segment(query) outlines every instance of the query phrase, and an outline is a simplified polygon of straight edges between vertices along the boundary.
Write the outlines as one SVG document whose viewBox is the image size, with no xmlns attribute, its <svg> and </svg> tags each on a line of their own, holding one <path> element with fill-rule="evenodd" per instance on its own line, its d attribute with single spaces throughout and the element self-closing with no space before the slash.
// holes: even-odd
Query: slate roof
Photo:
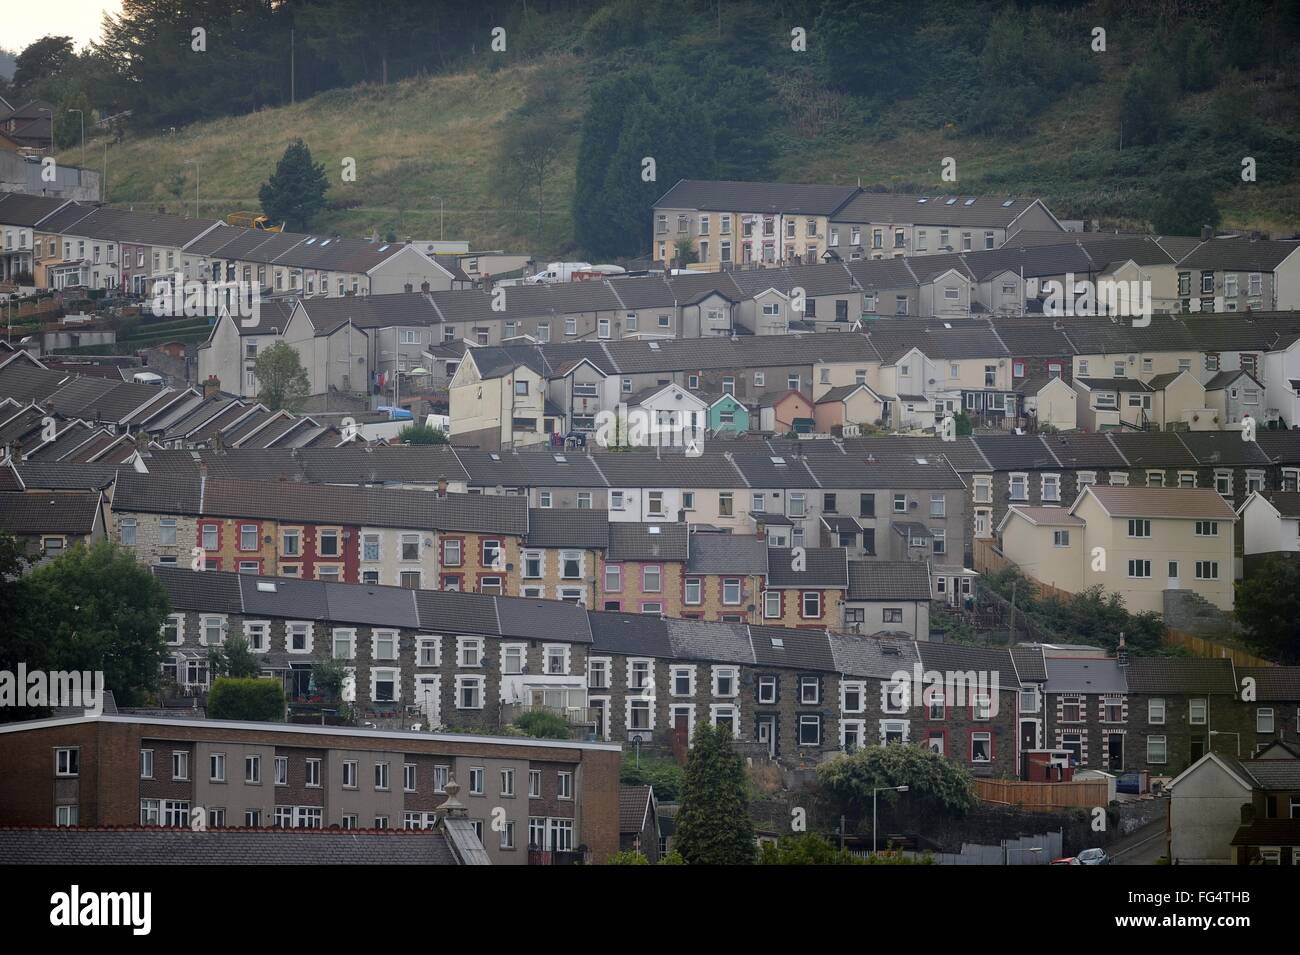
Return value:
<svg viewBox="0 0 1300 955">
<path fill-rule="evenodd" d="M 1260 789 L 1271 791 L 1300 790 L 1300 759 L 1242 759 L 1223 754 L 1216 754 L 1222 761 Z M 1257 820 L 1256 825 L 1260 822 L 1284 822 L 1290 824 L 1294 833 L 1300 837 L 1300 820 L 1293 819 L 1283 820 Z"/>
<path fill-rule="evenodd" d="M 1267 240 L 1254 240 L 1247 237 L 1217 237 L 1202 242 L 1177 262 L 1181 268 L 1232 271 L 1252 271 L 1267 272 L 1272 271 L 1300 247 L 1300 243 L 1293 241 Z"/>
<path fill-rule="evenodd" d="M 264 518 L 305 522 L 429 529 L 523 536 L 527 529 L 527 502 L 522 496 L 504 495 L 436 494 L 430 491 L 298 484 L 290 482 L 253 482 L 209 478 L 205 486 L 202 509 L 203 515 Z"/>
<path fill-rule="evenodd" d="M 332 621 L 343 621 L 365 625 L 398 627 L 404 629 L 415 629 L 420 626 L 414 590 L 397 587 L 368 584 L 346 584 L 326 582 L 324 588 L 328 619 Z"/>
<path fill-rule="evenodd" d="M 1113 391 L 1121 393 L 1135 392 L 1140 393 L 1150 393 L 1158 389 L 1152 385 L 1138 379 L 1126 378 L 1118 378 L 1076 377 L 1074 380 L 1076 384 L 1082 384 L 1092 391 Z"/>
<path fill-rule="evenodd" d="M 861 191 L 835 215 L 835 221 L 897 223 L 1003 228 L 1010 224 L 1037 200 L 1031 197 L 957 195 L 888 193 Z M 950 204 L 949 199 L 957 200 Z"/>
<path fill-rule="evenodd" d="M 64 490 L 98 490 L 113 484 L 119 470 L 117 466 L 105 464 L 67 463 L 52 463 L 34 460 L 15 463 L 16 471 L 27 489 Z"/>
<path fill-rule="evenodd" d="M 1194 467 L 1198 462 L 1181 440 L 1182 435 L 1172 432 L 1113 432 L 1108 435 L 1115 446 L 1134 468 L 1165 468 Z M 1240 444 L 1240 435 L 1234 435 Z"/>
<path fill-rule="evenodd" d="M 141 474 L 129 469 L 122 469 L 118 473 L 113 496 L 113 507 L 116 512 L 136 511 L 196 515 L 200 513 L 200 484 L 196 474 L 192 477 L 182 474 Z"/>
<path fill-rule="evenodd" d="M 495 599 L 501 635 L 541 639 L 552 638 L 577 643 L 592 643 L 592 634 L 586 610 L 579 604 L 556 600 L 503 596 Z"/>
<path fill-rule="evenodd" d="M 1016 689 L 1021 685 L 1009 650 L 1005 648 L 990 648 L 927 642 L 920 642 L 917 647 L 924 669 L 942 672 L 955 671 L 975 671 L 989 674 L 990 683 L 994 673 L 998 674 L 999 690 Z"/>
<path fill-rule="evenodd" d="M 873 637 L 831 633 L 829 640 L 836 669 L 848 676 L 888 679 L 896 672 L 901 670 L 911 673 L 914 665 L 919 662 L 915 642 L 886 640 Z"/>
<path fill-rule="evenodd" d="M 1226 694 L 1235 696 L 1237 689 L 1232 660 L 1218 659 L 1158 657 L 1136 657 L 1130 659 L 1126 675 L 1130 693 Z"/>
<path fill-rule="evenodd" d="M 82 866 L 161 865 L 301 865 L 305 866 L 380 865 L 455 865 L 459 863 L 444 834 L 435 830 L 242 829 L 210 829 L 202 833 L 180 828 L 140 827 L 107 829 L 51 827 L 25 829 L 0 827 L 0 854 L 9 864 Z"/>
<path fill-rule="evenodd" d="M 7 225 L 33 227 L 71 200 L 62 198 L 32 195 L 15 192 L 2 192 L 0 196 L 0 223 Z"/>
<path fill-rule="evenodd" d="M 1274 463 L 1283 464 L 1291 464 L 1300 463 L 1300 430 L 1289 429 L 1284 431 L 1258 430 L 1256 436 L 1256 442 Z"/>
<path fill-rule="evenodd" d="M 531 508 L 529 512 L 528 531 L 525 541 L 528 547 L 562 547 L 603 550 L 608 546 L 609 516 L 607 510 L 585 509 Z"/>
<path fill-rule="evenodd" d="M 1062 466 L 1072 469 L 1127 469 L 1128 461 L 1111 440 L 1109 434 L 1100 433 L 1064 432 L 1042 436 L 1045 443 Z"/>
<path fill-rule="evenodd" d="M 171 606 L 174 610 L 205 610 L 217 613 L 238 614 L 243 612 L 242 585 L 241 575 L 230 573 L 194 571 L 176 566 L 155 565 L 149 568 L 168 593 Z"/>
<path fill-rule="evenodd" d="M 1262 702 L 1293 702 L 1300 701 L 1300 666 L 1279 666 L 1275 667 L 1237 667 L 1237 676 L 1239 681 L 1248 678 L 1255 679 L 1256 699 Z"/>
<path fill-rule="evenodd" d="M 46 491 L 0 493 L 0 530 L 15 536 L 34 536 L 43 534 L 81 536 L 90 534 L 99 520 L 101 495 L 98 491 L 79 492 L 73 491 L 52 492 Z"/>
<path fill-rule="evenodd" d="M 1176 433 L 1184 445 L 1200 464 L 1210 466 L 1245 466 L 1264 467 L 1270 463 L 1270 457 L 1254 442 L 1242 441 L 1240 431 L 1228 431 L 1198 432 L 1192 431 Z"/>
<path fill-rule="evenodd" d="M 654 203 L 655 208 L 712 210 L 742 213 L 777 213 L 829 215 L 841 207 L 859 191 L 855 186 L 807 185 L 790 183 L 694 180 L 681 179 Z"/>
<path fill-rule="evenodd" d="M 748 534 L 697 532 L 691 535 L 686 572 L 697 574 L 735 574 L 751 576 L 765 575 L 769 566 L 766 542 Z"/>
<path fill-rule="evenodd" d="M 824 672 L 832 672 L 837 668 L 827 632 L 819 629 L 779 628 L 755 625 L 750 625 L 749 629 L 755 664 L 762 666 L 778 666 L 794 669 L 812 669 Z"/>
<path fill-rule="evenodd" d="M 1234 846 L 1256 846 L 1293 847 L 1300 846 L 1300 820 L 1292 819 L 1257 819 L 1250 824 L 1239 827 L 1234 834 L 1230 844 Z M 1300 781 L 1292 786 L 1281 786 L 1275 788 L 1300 788 Z"/>
<path fill-rule="evenodd" d="M 1061 463 L 1041 435 L 979 435 L 973 437 L 974 442 L 988 462 L 997 470 L 1052 470 L 1061 468 Z"/>
<path fill-rule="evenodd" d="M 1041 683 L 1048 678 L 1047 665 L 1043 651 L 1040 646 L 1014 646 L 1009 649 L 1018 674 L 1022 683 Z"/>
<path fill-rule="evenodd" d="M 415 594 L 420 629 L 427 631 L 500 635 L 496 599 L 488 595 L 442 591 L 418 590 Z"/>
<path fill-rule="evenodd" d="M 689 536 L 687 525 L 675 523 L 658 523 L 611 522 L 609 526 L 607 561 L 684 561 L 688 558 Z"/>
<path fill-rule="evenodd" d="M 804 547 L 805 569 L 801 571 L 793 570 L 792 548 L 770 548 L 768 559 L 768 586 L 776 588 L 819 588 L 842 589 L 848 587 L 848 565 L 846 548 L 838 547 Z"/>
<path fill-rule="evenodd" d="M 847 597 L 850 601 L 859 600 L 929 600 L 931 596 L 931 583 L 928 564 L 921 561 L 881 561 L 853 560 L 848 563 L 849 576 Z"/>
<path fill-rule="evenodd" d="M 754 652 L 750 642 L 748 629 L 745 625 L 670 618 L 665 618 L 664 622 L 674 657 L 678 659 L 741 663 L 754 664 Z"/>
<path fill-rule="evenodd" d="M 1089 694 L 1122 694 L 1128 692 L 1128 683 L 1125 676 L 1126 668 L 1120 666 L 1115 659 L 1084 657 L 1066 657 L 1054 655 L 1047 660 L 1047 681 L 1043 690 L 1048 693 Z"/>
<path fill-rule="evenodd" d="M 591 652 L 662 658 L 670 658 L 674 655 L 665 620 L 658 614 L 636 614 L 616 612 L 594 611 L 588 614 L 593 643 Z M 612 674 L 610 679 L 620 679 L 619 675 Z"/>
<path fill-rule="evenodd" d="M 889 439 L 880 439 L 857 446 L 845 446 L 843 454 L 826 453 L 805 455 L 804 466 L 814 479 L 815 484 L 802 486 L 829 489 L 889 489 L 900 488 L 936 490 L 964 488 L 964 483 L 942 448 L 948 443 L 938 442 L 934 451 L 915 452 Z"/>
</svg>

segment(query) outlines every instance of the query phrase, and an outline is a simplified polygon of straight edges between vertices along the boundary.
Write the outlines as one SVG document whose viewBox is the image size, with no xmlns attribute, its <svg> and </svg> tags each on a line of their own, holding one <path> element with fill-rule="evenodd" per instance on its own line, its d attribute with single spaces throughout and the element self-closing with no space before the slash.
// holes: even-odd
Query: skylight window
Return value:
<svg viewBox="0 0 1300 955">
<path fill-rule="evenodd" d="M 657 525 L 651 525 L 648 529 L 648 533 L 652 535 L 657 535 L 661 533 L 661 528 Z"/>
<path fill-rule="evenodd" d="M 928 202 L 928 197 L 923 197 L 919 199 L 918 198 L 917 203 L 920 204 L 924 204 Z"/>
<path fill-rule="evenodd" d="M 271 581 L 257 581 L 256 588 L 258 592 L 272 593 L 277 592 L 277 586 L 275 582 Z"/>
<path fill-rule="evenodd" d="M 772 647 L 778 649 L 784 649 L 784 643 L 783 638 L 773 637 L 771 640 Z"/>
<path fill-rule="evenodd" d="M 770 460 L 774 465 L 779 466 L 785 466 L 786 462 L 783 456 L 771 456 Z"/>
<path fill-rule="evenodd" d="M 1002 204 L 1003 208 L 1013 206 L 1015 199 L 1006 199 Z"/>
<path fill-rule="evenodd" d="M 950 206 L 955 204 L 958 198 L 954 197 L 946 200 L 945 204 Z"/>
<path fill-rule="evenodd" d="M 963 203 L 967 206 L 971 206 L 976 202 L 976 198 L 969 198 Z"/>
<path fill-rule="evenodd" d="M 919 457 L 919 456 L 915 458 L 917 465 L 924 465 L 928 464 L 928 459 L 924 457 Z"/>
<path fill-rule="evenodd" d="M 378 249 L 379 252 L 383 252 L 387 250 L 389 248 L 389 244 L 385 244 Z"/>
<path fill-rule="evenodd" d="M 554 454 L 553 457 L 556 462 L 562 464 L 567 463 L 567 459 L 565 455 L 561 454 Z"/>
<path fill-rule="evenodd" d="M 305 244 L 307 245 L 311 245 L 315 243 L 317 238 L 313 237 L 306 240 Z"/>
<path fill-rule="evenodd" d="M 494 461 L 501 461 L 500 455 L 496 453 L 490 453 L 490 459 Z"/>
</svg>

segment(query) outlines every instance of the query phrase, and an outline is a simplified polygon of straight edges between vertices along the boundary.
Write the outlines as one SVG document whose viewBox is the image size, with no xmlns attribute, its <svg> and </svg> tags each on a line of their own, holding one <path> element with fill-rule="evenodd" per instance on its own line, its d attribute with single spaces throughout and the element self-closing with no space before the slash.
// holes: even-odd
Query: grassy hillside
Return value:
<svg viewBox="0 0 1300 955">
<path fill-rule="evenodd" d="M 529 250 L 544 258 L 575 253 L 571 216 L 579 122 L 590 83 L 617 67 L 584 55 L 578 43 L 572 52 L 554 53 L 527 64 L 327 92 L 300 104 L 191 126 L 172 133 L 110 144 L 108 151 L 109 198 L 112 203 L 194 212 L 194 159 L 199 161 L 199 210 L 210 217 L 257 207 L 257 193 L 288 142 L 301 136 L 331 179 L 329 211 L 313 226 L 318 231 L 438 238 L 440 195 L 445 205 L 445 237 L 469 240 L 474 247 Z M 1300 101 L 1291 70 L 1264 79 L 1224 71 L 1211 91 L 1180 96 L 1174 107 L 1178 136 L 1159 147 L 1118 150 L 1116 133 L 1121 95 L 1130 72 L 1149 58 L 1147 45 L 1136 34 L 1097 61 L 1097 81 L 1072 87 L 1015 135 L 973 135 L 952 125 L 927 122 L 934 111 L 921 97 L 864 108 L 861 100 L 814 85 L 800 89 L 797 68 L 777 65 L 783 121 L 776 135 L 775 177 L 792 181 L 855 183 L 918 191 L 954 190 L 938 177 L 943 156 L 957 159 L 958 191 L 1042 195 L 1061 217 L 1096 219 L 1109 226 L 1142 228 L 1153 196 L 1184 170 L 1209 176 L 1226 226 L 1293 234 L 1300 226 L 1300 179 L 1292 162 L 1261 161 L 1258 183 L 1242 184 L 1235 174 L 1241 157 L 1262 149 L 1275 157 L 1296 140 Z M 576 95 L 552 98 L 546 108 L 574 122 L 547 191 L 545 224 L 539 239 L 534 210 L 512 209 L 494 167 L 504 119 L 557 68 L 574 77 Z M 345 156 L 357 160 L 357 182 L 341 182 L 341 162 Z M 1224 111 L 1243 118 L 1240 135 L 1225 134 Z M 100 165 L 99 144 L 92 141 L 87 155 L 91 167 Z M 681 97 L 681 109 L 690 110 L 690 92 Z"/>
<path fill-rule="evenodd" d="M 257 194 L 288 142 L 301 136 L 332 182 L 327 196 L 331 209 L 312 227 L 349 235 L 393 231 L 401 237 L 439 238 L 439 196 L 443 197 L 446 238 L 468 238 L 476 248 L 536 248 L 535 210 L 510 211 L 494 189 L 494 161 L 502 117 L 520 102 L 537 66 L 521 66 L 485 74 L 464 74 L 408 80 L 385 87 L 368 85 L 323 94 L 296 105 L 190 126 L 174 133 L 110 144 L 108 154 L 109 201 L 116 204 L 194 214 L 194 158 L 199 162 L 199 210 L 204 216 L 223 216 L 232 211 L 258 208 Z M 561 169 L 548 191 L 544 244 L 557 249 L 572 239 L 568 220 L 576 137 L 559 164 Z M 342 182 L 342 161 L 347 156 L 356 160 L 356 182 Z M 582 102 L 561 104 L 576 120 Z M 98 166 L 94 143 L 88 148 L 89 166 Z M 80 153 L 71 149 L 66 158 L 74 163 Z"/>
</svg>

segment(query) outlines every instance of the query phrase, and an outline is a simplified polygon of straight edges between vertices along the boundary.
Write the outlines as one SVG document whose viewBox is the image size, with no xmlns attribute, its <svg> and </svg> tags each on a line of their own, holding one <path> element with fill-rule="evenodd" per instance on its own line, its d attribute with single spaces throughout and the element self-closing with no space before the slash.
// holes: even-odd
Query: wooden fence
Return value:
<svg viewBox="0 0 1300 955">
<path fill-rule="evenodd" d="M 1234 666 L 1269 667 L 1277 665 L 1272 661 L 1266 660 L 1241 649 L 1173 628 L 1166 628 L 1162 641 L 1167 646 L 1175 646 L 1184 648 L 1194 656 L 1208 658 L 1227 658 L 1233 660 Z"/>
<path fill-rule="evenodd" d="M 1107 780 L 1092 780 L 1068 782 L 1033 782 L 1029 781 L 985 779 L 976 777 L 973 781 L 977 796 L 984 802 L 1021 807 L 1028 810 L 1056 810 L 1064 808 L 1089 808 L 1108 805 L 1109 789 Z"/>
</svg>

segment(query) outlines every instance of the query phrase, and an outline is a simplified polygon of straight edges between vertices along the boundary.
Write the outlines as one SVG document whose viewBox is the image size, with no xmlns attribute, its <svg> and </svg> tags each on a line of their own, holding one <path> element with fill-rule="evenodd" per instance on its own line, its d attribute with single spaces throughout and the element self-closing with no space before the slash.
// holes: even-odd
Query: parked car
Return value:
<svg viewBox="0 0 1300 955">
<path fill-rule="evenodd" d="M 1051 864 L 1054 865 L 1077 865 L 1081 864 L 1076 857 L 1070 856 L 1072 857 L 1061 857 L 1053 860 Z"/>
<path fill-rule="evenodd" d="M 1116 793 L 1141 794 L 1141 777 L 1139 773 L 1135 772 L 1128 772 L 1120 775 L 1116 782 Z"/>
<path fill-rule="evenodd" d="M 1111 858 L 1105 850 L 1100 848 L 1090 848 L 1084 850 L 1077 855 L 1078 864 L 1083 865 L 1109 865 L 1111 862 Z"/>
</svg>

